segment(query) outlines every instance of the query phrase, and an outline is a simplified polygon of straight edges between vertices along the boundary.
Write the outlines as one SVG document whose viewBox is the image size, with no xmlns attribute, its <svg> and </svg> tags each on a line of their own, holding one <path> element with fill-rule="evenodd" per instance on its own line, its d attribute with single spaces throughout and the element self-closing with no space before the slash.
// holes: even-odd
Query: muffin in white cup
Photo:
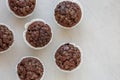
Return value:
<svg viewBox="0 0 120 80">
<path fill-rule="evenodd" d="M 12 14 L 19 18 L 25 18 L 32 15 L 34 11 L 36 6 L 37 0 L 6 0 L 6 3 L 9 10 Z"/>
<path fill-rule="evenodd" d="M 52 40 L 52 31 L 51 26 L 47 24 L 44 20 L 40 19 L 33 19 L 32 21 L 25 24 L 25 31 L 23 33 L 23 37 L 26 44 L 30 47 L 37 50 L 42 49 L 48 46 Z"/>
<path fill-rule="evenodd" d="M 61 27 L 65 29 L 72 29 L 76 27 L 77 25 L 81 23 L 83 16 L 83 8 L 81 4 L 78 0 L 60 0 L 57 4 L 54 10 L 54 18 L 56 23 Z"/>
<path fill-rule="evenodd" d="M 11 47 L 12 48 L 14 41 L 14 34 L 12 30 L 13 29 L 9 29 L 11 28 L 7 25 L 3 23 L 0 23 L 0 53 L 3 53 L 8 51 L 8 49 L 9 51 Z"/>
<path fill-rule="evenodd" d="M 80 67 L 81 61 L 81 49 L 78 47 L 80 46 L 78 46 L 73 43 L 64 43 L 60 45 L 56 51 L 54 56 L 56 65 L 57 65 L 58 69 L 64 72 L 72 72 L 76 70 Z"/>
<path fill-rule="evenodd" d="M 19 79 L 22 80 L 43 80 L 44 74 L 44 68 L 43 64 L 40 59 L 39 59 L 35 57 L 29 56 L 25 56 L 27 57 L 23 57 L 17 65 L 16 68 L 17 66 L 16 70 L 17 68 L 17 74 Z"/>
</svg>

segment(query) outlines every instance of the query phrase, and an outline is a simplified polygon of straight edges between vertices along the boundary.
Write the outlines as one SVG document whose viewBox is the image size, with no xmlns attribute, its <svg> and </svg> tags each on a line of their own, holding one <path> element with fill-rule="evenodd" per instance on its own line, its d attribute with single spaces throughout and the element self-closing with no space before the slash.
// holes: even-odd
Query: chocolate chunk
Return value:
<svg viewBox="0 0 120 80">
<path fill-rule="evenodd" d="M 7 50 L 12 44 L 14 40 L 14 37 L 12 31 L 8 29 L 5 25 L 1 25 L 0 23 L 0 52 Z"/>
<path fill-rule="evenodd" d="M 40 80 L 43 75 L 44 69 L 42 63 L 37 59 L 32 57 L 28 57 L 23 59 L 22 60 L 17 66 L 17 72 L 20 79 L 21 80 Z"/>
<path fill-rule="evenodd" d="M 36 0 L 8 0 L 8 3 L 10 8 L 16 15 L 21 16 L 26 16 L 32 13 L 33 12 L 36 5 Z"/>
<path fill-rule="evenodd" d="M 30 45 L 37 48 L 38 47 L 43 47 L 49 43 L 52 37 L 52 34 L 51 29 L 48 24 L 43 23 L 45 22 L 40 21 L 36 21 L 34 22 L 28 26 L 28 28 L 26 34 L 26 39 L 29 43 Z"/>
<path fill-rule="evenodd" d="M 70 71 L 74 69 L 80 64 L 81 60 L 81 53 L 79 49 L 73 45 L 69 43 L 68 43 L 61 45 L 57 50 L 55 54 L 55 58 L 57 66 L 61 69 L 64 70 Z"/>
<path fill-rule="evenodd" d="M 82 15 L 81 9 L 78 4 L 70 1 L 62 1 L 64 2 L 60 2 L 56 7 L 55 10 L 55 14 L 54 15 L 57 22 L 59 24 L 65 27 L 69 27 L 68 28 L 75 26 L 80 20 Z"/>
</svg>

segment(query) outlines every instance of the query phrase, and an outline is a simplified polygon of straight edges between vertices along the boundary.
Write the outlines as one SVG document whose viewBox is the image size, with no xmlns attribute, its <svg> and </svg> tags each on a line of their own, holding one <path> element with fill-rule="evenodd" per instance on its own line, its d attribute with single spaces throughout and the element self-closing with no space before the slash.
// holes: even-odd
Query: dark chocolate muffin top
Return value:
<svg viewBox="0 0 120 80">
<path fill-rule="evenodd" d="M 81 53 L 79 49 L 73 45 L 69 43 L 68 43 L 61 45 L 57 50 L 55 54 L 55 58 L 57 66 L 61 69 L 63 70 L 70 71 L 74 69 L 80 64 L 81 60 Z"/>
<path fill-rule="evenodd" d="M 21 80 L 40 80 L 43 75 L 44 69 L 42 63 L 37 59 L 32 57 L 28 57 L 23 59 L 22 60 L 17 66 L 17 72 L 20 79 Z"/>
<path fill-rule="evenodd" d="M 14 39 L 14 37 L 12 31 L 7 28 L 7 26 L 3 25 L 0 24 L 0 52 L 7 50 L 13 43 Z"/>
<path fill-rule="evenodd" d="M 62 2 L 61 2 L 56 6 L 55 10 L 55 14 L 54 15 L 56 20 L 58 24 L 62 25 L 62 26 L 70 28 L 74 26 L 80 21 L 82 14 L 81 9 L 77 3 L 69 1 L 64 1 Z"/>
<path fill-rule="evenodd" d="M 48 24 L 43 23 L 45 22 L 40 21 L 36 21 L 34 22 L 28 26 L 28 28 L 26 34 L 26 39 L 29 43 L 30 45 L 36 48 L 41 47 L 43 47 L 47 45 L 50 41 L 52 37 L 52 34 L 51 29 Z"/>
<path fill-rule="evenodd" d="M 36 5 L 36 0 L 8 0 L 8 3 L 10 8 L 16 15 L 24 17 L 22 16 L 26 16 L 32 13 L 33 12 Z"/>
</svg>

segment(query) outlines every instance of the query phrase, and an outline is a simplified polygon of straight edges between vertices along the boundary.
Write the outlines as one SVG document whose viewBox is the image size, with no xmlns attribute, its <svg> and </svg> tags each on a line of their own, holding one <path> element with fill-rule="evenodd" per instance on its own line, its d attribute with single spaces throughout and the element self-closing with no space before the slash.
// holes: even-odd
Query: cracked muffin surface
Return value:
<svg viewBox="0 0 120 80">
<path fill-rule="evenodd" d="M 79 48 L 69 43 L 67 43 L 62 45 L 61 45 L 57 50 L 55 54 L 55 60 L 57 65 L 60 69 L 70 71 L 74 69 L 80 64 L 81 60 L 81 53 L 79 49 L 77 49 Z"/>
<path fill-rule="evenodd" d="M 64 27 L 68 27 L 69 28 L 74 26 L 78 23 L 79 23 L 80 20 L 82 16 L 81 8 L 80 7 L 77 3 L 69 1 L 62 1 L 64 2 L 60 2 L 56 7 L 54 11 L 55 12 L 54 15 L 56 20 L 58 24 L 62 25 Z"/>
<path fill-rule="evenodd" d="M 22 59 L 20 63 L 18 64 L 17 68 L 17 72 L 20 79 L 21 80 L 40 80 L 43 75 L 44 69 L 42 63 L 37 59 L 32 57 L 29 57 Z"/>
<path fill-rule="evenodd" d="M 0 52 L 7 50 L 13 43 L 14 39 L 13 32 L 9 29 L 8 29 L 6 25 L 4 25 L 0 24 Z"/>
<path fill-rule="evenodd" d="M 34 11 L 36 4 L 36 0 L 8 0 L 8 2 L 9 6 L 13 13 L 14 12 L 16 15 L 21 16 L 26 16 L 30 14 Z"/>
<path fill-rule="evenodd" d="M 45 22 L 39 21 L 35 21 L 29 25 L 26 33 L 26 39 L 30 45 L 36 48 L 39 47 L 43 47 L 47 45 L 50 41 L 52 37 L 52 34 L 51 29 L 49 25 L 44 23 Z"/>
</svg>

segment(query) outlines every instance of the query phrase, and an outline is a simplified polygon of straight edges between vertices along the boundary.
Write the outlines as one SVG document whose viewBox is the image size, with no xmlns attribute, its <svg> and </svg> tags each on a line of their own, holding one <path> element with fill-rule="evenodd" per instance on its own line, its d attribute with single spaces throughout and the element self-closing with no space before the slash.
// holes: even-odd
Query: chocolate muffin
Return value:
<svg viewBox="0 0 120 80">
<path fill-rule="evenodd" d="M 56 6 L 54 15 L 57 22 L 59 24 L 64 27 L 70 28 L 74 26 L 78 23 L 79 23 L 80 20 L 82 16 L 82 12 L 80 7 L 77 3 L 69 1 L 64 1 L 62 2 L 61 2 Z"/>
<path fill-rule="evenodd" d="M 51 29 L 49 25 L 44 23 L 45 22 L 39 21 L 35 21 L 31 23 L 28 27 L 26 33 L 26 39 L 28 43 L 32 46 L 36 48 L 40 48 L 46 46 L 50 41 L 52 37 L 52 34 Z"/>
<path fill-rule="evenodd" d="M 67 43 L 62 45 L 57 49 L 57 50 L 55 54 L 55 59 L 57 66 L 61 69 L 66 71 L 70 71 L 76 68 L 77 66 L 78 68 L 79 63 L 80 65 L 81 59 L 81 53 L 79 49 L 77 48 L 79 47 L 75 47 L 73 44 Z"/>
<path fill-rule="evenodd" d="M 22 60 L 17 66 L 17 72 L 20 79 L 21 80 L 40 80 L 42 78 L 44 70 L 42 63 L 37 59 L 32 57 L 28 57 L 23 59 Z"/>
<path fill-rule="evenodd" d="M 23 17 L 28 15 L 32 13 L 34 11 L 36 4 L 36 0 L 8 0 L 8 2 L 9 6 L 12 11 L 13 12 L 18 16 L 19 16 Z"/>
<path fill-rule="evenodd" d="M 14 38 L 13 34 L 11 30 L 6 27 L 8 26 L 0 24 L 0 52 L 7 50 L 13 43 L 14 39 Z"/>
</svg>

